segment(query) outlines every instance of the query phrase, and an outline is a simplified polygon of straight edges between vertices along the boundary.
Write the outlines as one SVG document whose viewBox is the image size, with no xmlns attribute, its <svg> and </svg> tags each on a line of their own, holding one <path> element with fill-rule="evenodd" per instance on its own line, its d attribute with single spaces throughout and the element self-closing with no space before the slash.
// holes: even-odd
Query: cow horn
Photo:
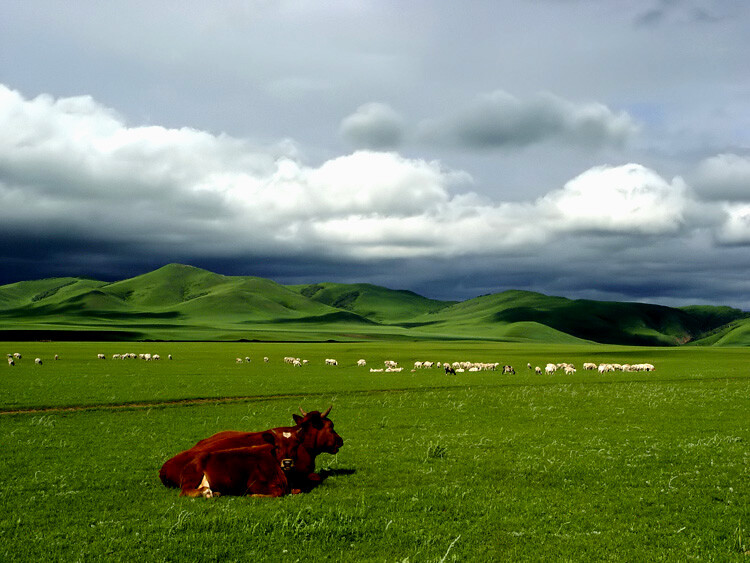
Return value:
<svg viewBox="0 0 750 563">
<path fill-rule="evenodd" d="M 325 418 L 330 412 L 332 408 L 332 404 L 321 416 L 321 418 Z"/>
<path fill-rule="evenodd" d="M 299 409 L 300 411 L 303 415 L 304 416 L 308 415 L 307 414 L 302 408 L 300 405 Z"/>
</svg>

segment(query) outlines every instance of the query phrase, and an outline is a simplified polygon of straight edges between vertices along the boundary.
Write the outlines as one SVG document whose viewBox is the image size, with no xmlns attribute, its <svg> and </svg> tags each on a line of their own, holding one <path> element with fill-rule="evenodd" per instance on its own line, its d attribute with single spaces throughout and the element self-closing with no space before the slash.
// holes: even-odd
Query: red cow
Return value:
<svg viewBox="0 0 750 563">
<path fill-rule="evenodd" d="M 202 496 L 209 497 L 219 494 L 265 496 L 277 497 L 291 491 L 285 474 L 293 468 L 297 449 L 303 440 L 304 427 L 285 431 L 271 430 L 260 434 L 262 438 L 267 444 L 249 447 L 210 449 L 200 452 L 184 467 L 180 475 L 181 496 Z"/>
<path fill-rule="evenodd" d="M 184 469 L 181 475 L 181 496 L 197 497 L 202 496 L 209 498 L 222 495 L 244 495 L 277 497 L 289 493 L 289 486 L 285 474 L 279 465 L 273 452 L 275 446 L 268 445 L 203 452 L 198 454 Z"/>
<path fill-rule="evenodd" d="M 306 413 L 300 407 L 303 417 L 293 414 L 293 418 L 297 425 L 307 428 L 297 452 L 297 457 L 294 469 L 288 473 L 288 477 L 293 485 L 303 490 L 308 490 L 320 483 L 322 479 L 320 475 L 315 472 L 315 459 L 321 453 L 337 454 L 339 450 L 343 445 L 343 439 L 335 432 L 333 422 L 327 417 L 332 407 L 328 408 L 323 414 L 316 410 Z"/>
<path fill-rule="evenodd" d="M 343 439 L 334 431 L 333 424 L 327 417 L 331 408 L 322 414 L 318 411 L 305 412 L 300 409 L 304 416 L 292 415 L 298 426 L 273 429 L 277 435 L 303 430 L 300 435 L 302 442 L 296 450 L 296 456 L 292 458 L 294 462 L 294 467 L 288 467 L 287 476 L 293 487 L 308 490 L 320 482 L 321 478 L 315 471 L 315 458 L 321 453 L 335 454 L 343 444 Z M 182 471 L 198 455 L 205 452 L 256 446 L 264 444 L 267 439 L 263 436 L 273 431 L 259 432 L 223 431 L 200 441 L 190 449 L 182 452 L 165 462 L 160 471 L 160 477 L 164 485 L 170 487 L 179 487 Z"/>
</svg>

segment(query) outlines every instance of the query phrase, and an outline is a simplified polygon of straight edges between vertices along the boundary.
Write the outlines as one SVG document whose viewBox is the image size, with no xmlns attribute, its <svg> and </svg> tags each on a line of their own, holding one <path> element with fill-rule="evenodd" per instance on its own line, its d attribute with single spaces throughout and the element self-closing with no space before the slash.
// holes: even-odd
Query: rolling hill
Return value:
<svg viewBox="0 0 750 563">
<path fill-rule="evenodd" d="M 499 341 L 562 343 L 589 342 L 632 345 L 750 345 L 750 319 L 748 314 L 733 308 L 700 306 L 677 308 L 638 303 L 573 300 L 525 291 L 512 290 L 459 302 L 428 299 L 410 291 L 394 290 L 370 284 L 323 283 L 285 286 L 264 278 L 245 276 L 226 276 L 190 266 L 172 263 L 149 273 L 112 283 L 73 277 L 29 281 L 0 286 L 0 339 L 48 338 L 89 339 L 102 335 L 109 339 L 215 340 L 351 340 L 376 338 L 423 339 L 481 339 Z"/>
</svg>

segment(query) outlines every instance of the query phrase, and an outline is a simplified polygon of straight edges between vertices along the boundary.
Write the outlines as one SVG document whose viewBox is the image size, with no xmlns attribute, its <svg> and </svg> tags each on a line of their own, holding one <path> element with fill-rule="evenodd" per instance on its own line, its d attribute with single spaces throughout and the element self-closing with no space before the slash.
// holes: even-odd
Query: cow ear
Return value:
<svg viewBox="0 0 750 563">
<path fill-rule="evenodd" d="M 264 441 L 270 444 L 275 445 L 275 436 L 273 432 L 269 431 L 262 433 L 262 439 L 263 437 Z"/>
<path fill-rule="evenodd" d="M 293 414 L 293 419 L 295 423 L 299 424 L 303 419 L 304 418 L 296 414 Z"/>
</svg>

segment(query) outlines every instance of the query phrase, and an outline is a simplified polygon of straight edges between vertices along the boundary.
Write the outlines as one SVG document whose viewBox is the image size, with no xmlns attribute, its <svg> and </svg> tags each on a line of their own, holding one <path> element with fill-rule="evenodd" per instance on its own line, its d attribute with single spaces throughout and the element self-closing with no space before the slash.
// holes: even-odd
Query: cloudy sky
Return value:
<svg viewBox="0 0 750 563">
<path fill-rule="evenodd" d="M 670 305 L 708 303 L 750 308 L 750 4 L 744 0 L 674 0 L 302 1 L 131 2 L 4 0 L 0 12 L 0 283 L 62 275 L 85 275 L 112 281 L 140 274 L 170 262 L 182 262 L 233 275 L 259 275 L 282 283 L 369 282 L 446 299 L 463 299 L 513 288 L 571 297 L 655 302 Z"/>
</svg>

